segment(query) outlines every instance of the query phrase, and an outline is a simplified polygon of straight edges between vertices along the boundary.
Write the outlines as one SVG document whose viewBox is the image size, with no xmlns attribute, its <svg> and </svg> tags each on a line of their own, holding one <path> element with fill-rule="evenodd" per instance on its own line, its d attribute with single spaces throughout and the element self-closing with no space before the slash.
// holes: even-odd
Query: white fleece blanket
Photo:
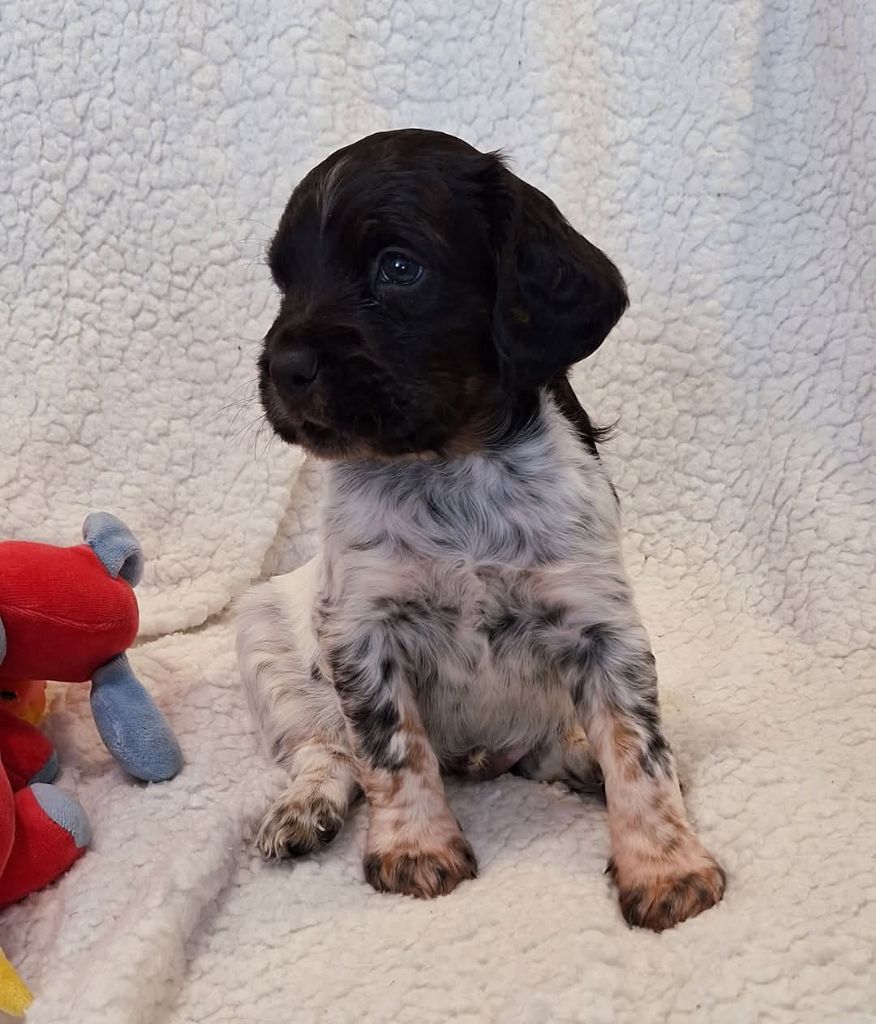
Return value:
<svg viewBox="0 0 876 1024">
<path fill-rule="evenodd" d="M 291 175 L 269 155 L 230 142 L 242 131 L 218 85 L 219 64 L 198 53 L 203 29 L 169 4 L 58 2 L 12 3 L 0 13 L 0 112 L 3 134 L 0 149 L 0 496 L 0 535 L 75 544 L 88 511 L 109 509 L 123 518 L 145 545 L 146 571 L 139 593 L 143 634 L 154 635 L 199 625 L 222 609 L 257 574 L 286 507 L 301 455 L 259 434 L 253 344 L 270 323 L 271 291 L 267 275 L 257 261 L 270 230 L 264 224 L 267 174 L 285 190 Z"/>
<path fill-rule="evenodd" d="M 0 917 L 0 942 L 39 995 L 31 1024 L 271 1024 L 285 1022 L 744 1022 L 876 1021 L 874 965 L 876 506 L 876 261 L 876 93 L 871 84 L 876 8 L 849 0 L 814 6 L 771 0 L 692 5 L 646 0 L 571 3 L 302 0 L 297 3 L 47 2 L 3 6 L 0 44 L 1 196 L 0 489 L 4 532 L 71 540 L 83 512 L 97 505 L 120 511 L 143 536 L 152 569 L 142 593 L 147 633 L 207 625 L 142 645 L 131 658 L 177 728 L 189 762 L 178 781 L 147 788 L 126 781 L 98 743 L 83 691 L 69 689 L 48 723 L 65 767 L 63 784 L 84 802 L 94 823 L 94 847 L 61 883 Z M 575 376 L 584 403 L 600 421 L 622 420 L 606 457 L 623 499 L 631 567 L 658 658 L 665 716 L 700 832 L 729 870 L 722 906 L 660 937 L 624 928 L 605 875 L 605 814 L 563 790 L 513 779 L 451 788 L 450 798 L 480 857 L 481 878 L 429 904 L 374 894 L 361 878 L 362 808 L 332 848 L 293 866 L 266 866 L 254 857 L 247 834 L 281 780 L 257 755 L 235 676 L 227 601 L 249 578 L 298 563 L 312 545 L 318 473 L 280 446 L 233 438 L 234 388 L 252 378 L 258 339 L 270 320 L 270 291 L 256 258 L 296 177 L 331 148 L 368 130 L 411 123 L 440 128 L 510 151 L 521 174 L 550 191 L 579 227 L 617 259 L 629 280 L 632 309 L 607 344 Z"/>
</svg>

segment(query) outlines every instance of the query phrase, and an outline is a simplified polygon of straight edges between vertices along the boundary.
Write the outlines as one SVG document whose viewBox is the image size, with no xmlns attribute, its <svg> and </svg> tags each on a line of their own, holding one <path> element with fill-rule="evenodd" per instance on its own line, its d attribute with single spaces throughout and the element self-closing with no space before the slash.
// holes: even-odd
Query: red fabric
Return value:
<svg viewBox="0 0 876 1024">
<path fill-rule="evenodd" d="M 44 767 L 51 757 L 53 749 L 51 743 L 39 730 L 0 708 L 0 761 L 5 768 L 9 783 L 14 792 L 22 788 Z"/>
<path fill-rule="evenodd" d="M 0 761 L 0 876 L 1 878 L 12 847 L 15 831 L 15 807 L 13 795 L 4 767 Z"/>
<path fill-rule="evenodd" d="M 96 668 L 128 649 L 135 638 L 138 626 L 138 608 L 133 589 L 121 578 L 112 578 L 91 548 L 86 545 L 64 548 L 28 542 L 0 541 L 0 614 L 6 634 L 7 652 L 0 666 L 0 681 L 36 678 L 68 682 L 83 682 L 89 679 Z"/>
<path fill-rule="evenodd" d="M 13 844 L 0 879 L 0 907 L 17 901 L 49 884 L 61 875 L 85 852 L 85 848 L 77 847 L 72 836 L 45 814 L 29 787 L 14 794 L 15 831 Z"/>
<path fill-rule="evenodd" d="M 66 871 L 85 849 L 78 848 L 70 834 L 46 815 L 29 788 L 24 788 L 13 794 L 4 760 L 0 757 L 0 907 L 21 899 L 30 893 L 46 886 Z M 8 737 L 5 732 L 8 722 L 4 720 L 0 725 L 0 739 L 4 744 Z M 21 723 L 36 737 L 45 742 L 43 737 L 36 730 Z"/>
</svg>

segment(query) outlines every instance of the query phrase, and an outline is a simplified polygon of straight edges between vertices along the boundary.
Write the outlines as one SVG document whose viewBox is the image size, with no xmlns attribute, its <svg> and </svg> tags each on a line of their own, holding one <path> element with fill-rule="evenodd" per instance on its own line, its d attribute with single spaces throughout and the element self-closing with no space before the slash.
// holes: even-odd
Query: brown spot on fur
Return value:
<svg viewBox="0 0 876 1024">
<path fill-rule="evenodd" d="M 714 906 L 721 900 L 726 886 L 726 875 L 721 867 L 713 861 L 710 865 L 688 874 L 659 876 L 646 884 L 634 885 L 625 885 L 618 881 L 616 866 L 610 863 L 610 872 L 618 885 L 621 910 L 625 919 L 631 926 L 648 928 L 658 932 L 665 930 Z"/>
<path fill-rule="evenodd" d="M 409 729 L 407 734 L 405 765 L 406 769 L 418 775 L 426 773 L 430 762 L 429 754 L 428 741 L 422 729 Z"/>
<path fill-rule="evenodd" d="M 589 743 L 585 731 L 580 724 L 574 724 L 562 734 L 560 740 L 563 749 L 572 754 L 578 748 L 583 749 L 589 758 Z"/>
<path fill-rule="evenodd" d="M 369 853 L 363 863 L 366 880 L 378 891 L 398 893 L 423 898 L 431 898 L 451 893 L 461 881 L 477 877 L 477 863 L 471 847 L 461 834 L 450 838 L 442 847 L 430 849 L 401 843 L 389 850 Z"/>
<path fill-rule="evenodd" d="M 405 780 L 404 772 L 390 772 L 383 770 L 368 769 L 363 767 L 361 774 L 361 784 L 369 803 L 378 808 L 385 808 L 393 806 Z"/>
<path fill-rule="evenodd" d="M 659 854 L 661 859 L 666 859 L 680 849 L 684 843 L 691 838 L 691 829 L 687 821 L 677 808 L 675 794 L 662 791 L 658 791 L 654 798 L 654 810 L 658 818 L 660 839 L 659 846 Z"/>
<path fill-rule="evenodd" d="M 639 754 L 642 748 L 642 739 L 640 734 L 626 719 L 618 717 L 612 719 L 612 741 L 620 772 L 623 778 L 629 781 L 637 778 L 642 774 L 639 762 Z"/>
</svg>

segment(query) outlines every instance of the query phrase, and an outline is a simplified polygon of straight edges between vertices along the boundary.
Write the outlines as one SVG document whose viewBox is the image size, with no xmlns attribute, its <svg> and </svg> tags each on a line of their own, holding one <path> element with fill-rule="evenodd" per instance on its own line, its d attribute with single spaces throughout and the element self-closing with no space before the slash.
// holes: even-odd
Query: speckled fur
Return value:
<svg viewBox="0 0 876 1024">
<path fill-rule="evenodd" d="M 266 855 L 301 852 L 323 841 L 315 828 L 299 825 L 317 803 L 334 833 L 361 784 L 371 807 L 365 874 L 377 888 L 426 896 L 447 892 L 476 872 L 474 858 L 445 801 L 440 772 L 481 757 L 523 759 L 529 774 L 545 778 L 579 777 L 586 772 L 585 731 L 605 779 L 612 839 L 612 870 L 628 922 L 660 930 L 713 905 L 723 892 L 723 873 L 696 838 L 686 817 L 670 750 L 661 732 L 653 657 L 623 569 L 617 503 L 602 464 L 580 441 L 551 398 L 544 394 L 535 419 L 495 449 L 456 458 L 341 462 L 330 465 L 321 554 L 304 568 L 256 587 L 240 606 L 239 652 L 243 679 L 262 734 L 273 756 L 290 768 L 294 781 L 264 820 L 259 842 Z M 330 780 L 309 781 L 303 766 L 315 757 Z"/>
<path fill-rule="evenodd" d="M 612 838 L 611 871 L 627 921 L 659 930 L 702 911 L 721 898 L 724 874 L 694 836 L 685 814 L 672 757 L 660 726 L 655 665 L 623 568 L 617 498 L 596 452 L 599 436 L 568 383 L 568 368 L 598 348 L 626 309 L 627 291 L 617 266 L 567 222 L 549 198 L 512 174 L 502 159 L 438 132 L 403 130 L 366 137 L 323 160 L 293 191 L 267 255 L 281 303 L 259 358 L 259 388 L 267 418 L 280 437 L 330 461 L 321 554 L 303 570 L 258 587 L 241 605 L 239 660 L 250 703 L 273 756 L 288 767 L 293 781 L 264 819 L 258 841 L 265 856 L 282 857 L 312 850 L 334 836 L 360 788 L 370 808 L 364 875 L 376 889 L 425 897 L 448 893 L 477 872 L 476 858 L 446 802 L 441 772 L 486 778 L 508 769 L 593 790 L 601 770 Z M 398 275 L 397 261 L 415 273 Z"/>
</svg>

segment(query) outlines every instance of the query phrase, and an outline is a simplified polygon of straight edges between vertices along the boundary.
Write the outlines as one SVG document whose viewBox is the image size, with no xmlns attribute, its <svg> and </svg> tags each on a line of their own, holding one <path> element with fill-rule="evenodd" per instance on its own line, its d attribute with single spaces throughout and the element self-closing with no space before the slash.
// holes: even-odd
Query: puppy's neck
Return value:
<svg viewBox="0 0 876 1024">
<path fill-rule="evenodd" d="M 485 457 L 498 454 L 537 432 L 544 414 L 543 405 L 544 393 L 537 388 L 511 396 L 494 392 L 484 396 L 482 405 L 458 434 L 438 447 L 396 454 L 367 453 L 350 458 L 340 458 L 334 464 L 340 466 L 388 466 L 401 470 L 407 465 L 429 464 L 441 467 L 476 456 Z"/>
<path fill-rule="evenodd" d="M 574 431 L 552 395 L 547 390 L 541 389 L 521 396 L 501 409 L 495 410 L 472 427 L 469 434 L 439 449 L 392 456 L 369 455 L 333 460 L 328 465 L 328 479 L 344 486 L 352 481 L 403 479 L 418 481 L 449 479 L 468 474 L 487 463 L 497 466 L 516 466 L 537 450 L 541 457 L 552 451 L 567 453 L 570 444 L 577 449 Z"/>
<path fill-rule="evenodd" d="M 387 557 L 397 557 L 399 553 L 437 559 L 463 557 L 483 562 L 500 562 L 521 566 L 544 564 L 566 557 L 574 545 L 583 509 L 597 501 L 607 522 L 616 518 L 604 470 L 579 440 L 572 425 L 549 394 L 541 392 L 535 412 L 513 430 L 508 430 L 491 445 L 473 453 L 427 459 L 351 460 L 330 464 L 323 515 L 323 547 L 336 555 L 341 550 L 372 558 L 374 550 L 385 550 Z"/>
</svg>

